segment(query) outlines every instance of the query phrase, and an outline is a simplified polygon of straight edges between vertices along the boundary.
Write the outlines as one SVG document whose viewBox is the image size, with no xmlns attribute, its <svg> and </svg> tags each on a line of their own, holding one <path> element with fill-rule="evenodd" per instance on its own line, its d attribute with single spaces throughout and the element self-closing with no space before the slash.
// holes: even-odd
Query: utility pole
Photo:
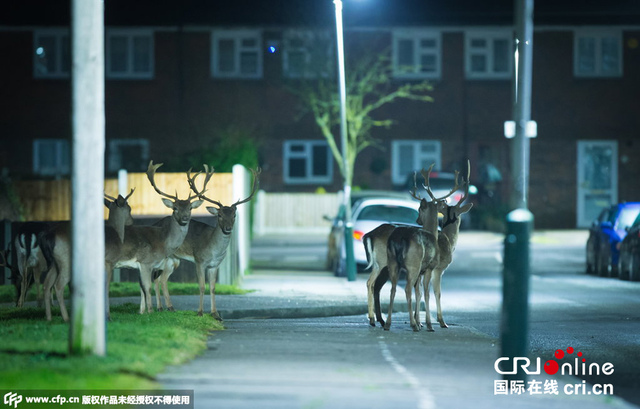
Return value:
<svg viewBox="0 0 640 409">
<path fill-rule="evenodd" d="M 343 194 L 344 218 L 344 237 L 346 257 L 346 263 L 345 268 L 348 281 L 356 281 L 356 270 L 353 245 L 353 227 L 351 219 L 351 188 L 352 178 L 348 161 L 348 143 L 346 111 L 346 91 L 345 68 L 342 12 L 342 0 L 334 0 L 335 9 L 337 40 L 338 66 L 339 76 L 339 88 L 341 120 L 340 124 L 342 155 L 342 162 L 344 182 Z"/>
<path fill-rule="evenodd" d="M 106 354 L 105 302 L 106 294 L 104 256 L 104 220 L 103 216 L 105 125 L 104 100 L 104 19 L 103 0 L 72 0 L 71 8 L 72 36 L 72 167 L 71 183 L 72 191 L 71 231 L 72 235 L 71 263 L 72 273 L 72 300 L 69 350 L 71 354 L 93 354 L 101 356 Z"/>
<path fill-rule="evenodd" d="M 535 135 L 526 132 L 530 127 L 533 33 L 533 10 L 534 0 L 515 0 L 516 42 L 513 116 L 515 124 L 515 137 L 512 144 L 512 191 L 511 204 L 515 209 L 507 215 L 507 229 L 504 245 L 503 294 L 501 331 L 501 357 L 528 357 L 528 327 L 529 263 L 529 242 L 533 224 L 533 214 L 527 209 L 529 176 L 529 138 Z M 521 368 L 517 368 L 516 373 L 504 377 L 511 380 L 526 380 L 526 375 Z M 508 372 L 513 371 L 513 360 L 508 360 L 502 370 Z"/>
</svg>

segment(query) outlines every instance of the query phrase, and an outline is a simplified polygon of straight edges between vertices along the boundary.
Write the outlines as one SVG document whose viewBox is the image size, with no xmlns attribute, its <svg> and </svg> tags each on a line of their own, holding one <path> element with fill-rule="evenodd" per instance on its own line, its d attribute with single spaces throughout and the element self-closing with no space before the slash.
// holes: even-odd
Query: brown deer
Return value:
<svg viewBox="0 0 640 409">
<path fill-rule="evenodd" d="M 32 285 L 35 285 L 37 296 L 37 305 L 41 307 L 42 301 L 40 288 L 42 275 L 47 273 L 51 266 L 51 259 L 45 257 L 40 244 L 40 235 L 49 228 L 48 223 L 31 222 L 27 222 L 20 227 L 13 242 L 14 247 L 17 260 L 17 269 L 20 279 L 17 285 L 19 289 L 19 294 L 16 306 L 21 308 L 26 300 L 27 294 Z"/>
<path fill-rule="evenodd" d="M 463 182 L 464 190 L 463 195 L 456 204 L 452 205 L 445 204 L 443 208 L 443 220 L 442 229 L 438 237 L 438 263 L 433 270 L 424 272 L 423 285 L 425 301 L 426 317 L 426 326 L 428 331 L 433 331 L 430 314 L 429 303 L 429 288 L 430 282 L 433 282 L 433 291 L 435 296 L 437 309 L 437 320 L 441 328 L 448 328 L 443 318 L 440 300 L 441 296 L 441 280 L 445 270 L 449 266 L 452 261 L 458 238 L 461 221 L 461 215 L 466 213 L 472 208 L 473 204 L 469 203 L 463 205 L 468 196 L 470 179 L 470 165 L 468 160 L 467 165 L 467 177 L 466 182 Z M 457 191 L 458 183 L 458 174 L 456 171 L 455 183 Z"/>
<path fill-rule="evenodd" d="M 230 206 L 226 206 L 219 202 L 206 197 L 203 190 L 198 190 L 193 180 L 189 181 L 190 186 L 200 199 L 213 203 L 216 207 L 207 207 L 208 211 L 216 218 L 216 222 L 212 225 L 194 220 L 190 221 L 189 230 L 185 240 L 166 264 L 162 273 L 156 281 L 157 308 L 161 308 L 158 287 L 159 282 L 162 286 L 165 303 L 169 311 L 174 309 L 169 296 L 167 284 L 169 277 L 180 263 L 180 259 L 195 263 L 200 293 L 200 299 L 198 315 L 203 316 L 203 303 L 205 287 L 205 274 L 209 284 L 211 307 L 211 315 L 217 320 L 222 321 L 215 304 L 215 286 L 217 279 L 219 266 L 226 255 L 236 218 L 236 207 L 251 200 L 257 191 L 259 184 L 259 176 L 261 171 L 258 167 L 256 170 L 251 170 L 253 177 L 253 183 L 251 193 L 247 198 L 238 201 Z M 212 175 L 214 170 L 209 171 L 208 165 L 204 165 L 205 173 L 205 185 Z"/>
<path fill-rule="evenodd" d="M 411 196 L 420 201 L 419 213 L 417 222 L 423 228 L 407 227 L 398 227 L 390 234 L 387 244 L 387 271 L 379 275 L 387 274 L 392 284 L 390 295 L 390 301 L 387 320 L 384 324 L 384 329 L 389 330 L 391 323 L 396 287 L 400 272 L 405 271 L 407 278 L 405 290 L 409 313 L 411 326 L 414 331 L 420 331 L 419 318 L 419 312 L 421 296 L 419 290 L 419 280 L 421 275 L 437 266 L 439 254 L 438 249 L 438 213 L 443 208 L 445 199 L 455 193 L 457 188 L 452 189 L 449 193 L 442 197 L 436 199 L 429 186 L 429 177 L 434 164 L 426 171 L 422 170 L 421 173 L 425 181 L 424 187 L 432 200 L 428 201 L 418 195 L 414 175 L 414 189 Z M 415 290 L 416 300 L 415 310 L 412 314 L 412 290 Z M 380 322 L 382 317 L 378 317 Z"/>
<path fill-rule="evenodd" d="M 71 235 L 69 222 L 60 222 L 55 224 L 47 231 L 42 234 L 40 243 L 45 256 L 51 258 L 52 265 L 46 276 L 44 285 L 45 311 L 47 320 L 51 321 L 51 288 L 55 291 L 63 320 L 68 321 L 68 314 L 63 296 L 64 289 L 70 280 L 71 268 L 70 264 L 71 254 Z M 105 193 L 105 205 L 109 210 L 108 218 L 105 224 L 105 255 L 112 253 L 117 249 L 121 247 L 124 240 L 125 227 L 134 224 L 131 215 L 131 208 L 128 204 L 128 200 L 134 192 L 133 188 L 126 197 L 113 198 Z M 111 271 L 107 269 L 106 285 L 107 289 L 106 304 L 107 317 L 109 315 L 109 306 L 108 291 L 111 275 Z"/>
</svg>

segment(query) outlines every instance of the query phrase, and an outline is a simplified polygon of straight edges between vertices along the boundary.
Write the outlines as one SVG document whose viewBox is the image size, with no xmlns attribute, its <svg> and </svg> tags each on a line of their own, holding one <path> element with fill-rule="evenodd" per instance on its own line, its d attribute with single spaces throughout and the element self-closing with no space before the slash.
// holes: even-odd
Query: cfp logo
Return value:
<svg viewBox="0 0 640 409">
<path fill-rule="evenodd" d="M 8 393 L 4 395 L 4 404 L 10 406 L 14 406 L 12 407 L 17 408 L 17 406 L 23 399 L 22 395 L 18 395 L 17 393 L 9 392 Z"/>
</svg>

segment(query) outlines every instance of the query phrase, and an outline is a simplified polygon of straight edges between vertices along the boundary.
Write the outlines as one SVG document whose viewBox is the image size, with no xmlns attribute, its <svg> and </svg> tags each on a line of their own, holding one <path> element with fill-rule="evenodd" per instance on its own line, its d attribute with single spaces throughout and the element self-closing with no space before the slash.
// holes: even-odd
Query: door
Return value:
<svg viewBox="0 0 640 409">
<path fill-rule="evenodd" d="M 577 227 L 589 227 L 593 220 L 597 218 L 603 208 L 617 202 L 618 158 L 617 141 L 578 141 L 578 158 Z"/>
</svg>

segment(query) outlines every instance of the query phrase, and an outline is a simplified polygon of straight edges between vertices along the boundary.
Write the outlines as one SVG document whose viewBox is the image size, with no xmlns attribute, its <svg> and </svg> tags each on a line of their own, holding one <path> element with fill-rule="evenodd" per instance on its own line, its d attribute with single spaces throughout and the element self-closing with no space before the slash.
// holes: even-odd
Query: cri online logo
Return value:
<svg viewBox="0 0 640 409">
<path fill-rule="evenodd" d="M 555 359 L 551 359 L 545 362 L 544 367 L 544 371 L 549 375 L 555 375 L 560 371 L 562 375 L 611 375 L 614 371 L 613 363 L 607 362 L 602 365 L 596 363 L 586 364 L 586 358 L 583 357 L 583 353 L 579 351 L 573 361 L 559 363 L 558 361 L 566 357 L 570 359 L 575 351 L 573 347 L 567 347 L 566 352 L 561 349 L 556 350 L 554 354 Z M 541 373 L 541 360 L 538 356 L 534 369 L 532 367 L 530 359 L 526 357 L 516 357 L 512 358 L 502 357 L 495 360 L 494 367 L 496 372 L 502 375 L 512 375 L 517 373 L 519 366 L 528 375 L 537 375 Z M 511 370 L 504 370 L 500 368 L 501 364 L 512 360 Z"/>
</svg>

